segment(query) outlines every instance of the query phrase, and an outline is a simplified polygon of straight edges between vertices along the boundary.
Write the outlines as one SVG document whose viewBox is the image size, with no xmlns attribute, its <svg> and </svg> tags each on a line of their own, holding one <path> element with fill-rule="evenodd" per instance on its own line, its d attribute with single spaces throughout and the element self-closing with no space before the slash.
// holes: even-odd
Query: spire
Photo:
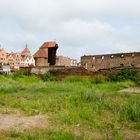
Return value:
<svg viewBox="0 0 140 140">
<path fill-rule="evenodd" d="M 31 54 L 29 48 L 28 50 L 28 46 L 29 45 L 25 44 L 25 48 L 24 49 L 21 53 L 23 54 L 21 55 L 26 55 L 30 56 Z"/>
<path fill-rule="evenodd" d="M 27 42 L 25 45 L 25 48 L 28 48 Z"/>
</svg>

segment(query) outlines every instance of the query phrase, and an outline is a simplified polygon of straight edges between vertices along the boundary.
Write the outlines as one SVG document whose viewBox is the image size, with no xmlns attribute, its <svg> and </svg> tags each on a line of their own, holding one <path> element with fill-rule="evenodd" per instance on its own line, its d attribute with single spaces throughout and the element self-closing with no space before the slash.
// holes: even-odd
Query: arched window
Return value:
<svg viewBox="0 0 140 140">
<path fill-rule="evenodd" d="M 104 56 L 102 56 L 102 60 L 104 60 Z"/>
</svg>

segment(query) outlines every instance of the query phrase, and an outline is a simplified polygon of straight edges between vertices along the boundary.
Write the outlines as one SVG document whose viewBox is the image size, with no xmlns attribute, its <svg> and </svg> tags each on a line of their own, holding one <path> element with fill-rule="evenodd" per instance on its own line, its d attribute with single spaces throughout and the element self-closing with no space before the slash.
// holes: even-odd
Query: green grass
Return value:
<svg viewBox="0 0 140 140">
<path fill-rule="evenodd" d="M 12 75 L 4 77 L 0 75 L 0 108 L 10 108 L 17 109 L 27 116 L 41 114 L 47 114 L 49 121 L 49 128 L 45 129 L 35 129 L 22 131 L 18 130 L 13 130 L 1 133 L 0 138 L 3 139 L 8 139 L 39 140 L 45 139 L 54 140 L 83 140 L 98 139 L 96 138 L 107 140 L 107 139 L 118 140 L 122 140 L 126 138 L 125 130 L 130 130 L 139 133 L 140 127 L 140 102 L 140 95 L 136 94 L 124 93 L 118 92 L 119 90 L 133 86 L 135 86 L 135 83 L 130 81 L 118 82 L 107 82 L 100 77 L 95 79 L 88 77 L 75 77 L 73 76 L 65 78 L 63 81 L 48 81 L 44 82 L 41 80 L 33 76 L 31 77 L 25 76 Z M 120 127 L 123 125 L 125 127 Z"/>
</svg>

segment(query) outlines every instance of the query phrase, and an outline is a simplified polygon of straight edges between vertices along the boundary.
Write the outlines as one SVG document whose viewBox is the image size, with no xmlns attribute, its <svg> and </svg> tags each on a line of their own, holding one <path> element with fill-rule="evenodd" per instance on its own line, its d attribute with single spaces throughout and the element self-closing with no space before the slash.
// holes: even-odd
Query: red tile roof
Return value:
<svg viewBox="0 0 140 140">
<path fill-rule="evenodd" d="M 52 42 L 46 42 L 40 47 L 41 49 L 44 48 L 56 47 L 57 43 L 54 41 L 50 41 Z"/>
<path fill-rule="evenodd" d="M 48 55 L 46 51 L 42 49 L 40 49 L 32 56 L 35 57 L 46 57 L 44 58 L 48 57 Z"/>
<path fill-rule="evenodd" d="M 24 61 L 28 58 L 29 58 L 29 60 L 33 57 L 31 56 L 21 56 L 21 60 Z"/>
<path fill-rule="evenodd" d="M 41 57 L 45 58 L 48 57 L 48 53 L 43 49 L 54 47 L 56 47 L 57 43 L 54 41 L 50 41 L 52 42 L 44 42 L 44 43 L 34 55 L 33 57 L 40 57 L 43 58 Z"/>
<path fill-rule="evenodd" d="M 29 53 L 30 53 L 30 50 L 26 47 L 22 52 L 22 54 Z"/>
</svg>

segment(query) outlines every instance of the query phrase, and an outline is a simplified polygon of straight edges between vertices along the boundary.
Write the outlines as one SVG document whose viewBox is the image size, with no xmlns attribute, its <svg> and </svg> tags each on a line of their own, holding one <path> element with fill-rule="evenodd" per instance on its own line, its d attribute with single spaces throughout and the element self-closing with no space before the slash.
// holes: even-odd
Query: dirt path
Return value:
<svg viewBox="0 0 140 140">
<path fill-rule="evenodd" d="M 140 93 L 140 87 L 130 87 L 132 88 L 127 88 L 120 91 L 121 92 L 129 92 L 136 93 Z"/>
<path fill-rule="evenodd" d="M 46 115 L 41 115 L 29 116 L 25 116 L 21 114 L 19 112 L 15 114 L 11 113 L 13 114 L 1 114 L 0 112 L 0 131 L 4 131 L 9 130 L 14 128 L 23 129 L 38 128 L 46 128 L 48 126 L 47 117 Z"/>
</svg>

